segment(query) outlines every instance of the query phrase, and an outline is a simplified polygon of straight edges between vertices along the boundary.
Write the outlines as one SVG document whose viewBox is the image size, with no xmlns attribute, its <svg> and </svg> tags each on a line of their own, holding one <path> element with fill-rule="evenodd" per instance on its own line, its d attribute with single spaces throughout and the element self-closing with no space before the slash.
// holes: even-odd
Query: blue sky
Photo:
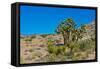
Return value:
<svg viewBox="0 0 100 69">
<path fill-rule="evenodd" d="M 70 8 L 63 8 L 51 7 L 47 8 L 49 7 L 34 6 L 27 6 L 24 5 L 20 6 L 20 33 L 23 34 L 27 35 L 36 34 L 54 34 L 55 32 L 55 30 L 58 24 L 62 21 L 67 18 L 73 18 L 75 22 L 79 27 L 80 25 L 81 24 L 86 24 L 90 23 L 95 20 L 95 10 L 92 9 L 88 10 L 90 9 L 86 9 Z"/>
</svg>

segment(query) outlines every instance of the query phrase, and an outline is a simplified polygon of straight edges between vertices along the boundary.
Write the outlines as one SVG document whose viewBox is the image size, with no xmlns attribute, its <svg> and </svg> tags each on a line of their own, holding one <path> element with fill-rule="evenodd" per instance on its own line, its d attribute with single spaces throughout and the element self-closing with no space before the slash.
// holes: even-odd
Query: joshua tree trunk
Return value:
<svg viewBox="0 0 100 69">
<path fill-rule="evenodd" d="M 70 30 L 69 35 L 69 42 L 72 41 L 72 32 Z"/>
<path fill-rule="evenodd" d="M 68 45 L 69 43 L 69 35 L 66 33 L 64 33 L 63 35 L 62 33 L 64 41 L 64 45 Z"/>
</svg>

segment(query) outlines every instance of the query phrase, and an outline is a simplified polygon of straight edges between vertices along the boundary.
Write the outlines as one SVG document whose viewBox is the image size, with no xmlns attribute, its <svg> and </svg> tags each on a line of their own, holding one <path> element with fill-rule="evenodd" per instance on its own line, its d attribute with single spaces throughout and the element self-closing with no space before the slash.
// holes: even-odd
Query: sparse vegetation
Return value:
<svg viewBox="0 0 100 69">
<path fill-rule="evenodd" d="M 87 34 L 88 32 L 86 28 L 87 25 L 82 25 L 79 27 L 75 27 L 77 26 L 72 18 L 69 18 L 61 22 L 58 26 L 56 30 L 57 34 L 48 34 L 40 35 L 40 37 L 43 37 L 39 39 L 35 36 L 37 35 L 34 35 L 30 37 L 24 37 L 20 39 L 22 39 L 21 42 L 24 43 L 25 40 L 26 42 L 26 44 L 23 44 L 21 49 L 22 51 L 25 48 L 29 48 L 28 53 L 29 54 L 24 56 L 30 57 L 29 56 L 30 54 L 31 58 L 28 58 L 32 60 L 26 60 L 32 62 L 32 63 L 35 62 L 43 62 L 41 61 L 49 62 L 64 61 L 69 61 L 84 60 L 93 59 L 93 57 L 95 57 L 95 31 L 91 31 L 91 33 Z M 25 59 L 21 57 L 20 61 L 21 63 L 25 63 Z M 58 39 L 55 39 L 59 37 L 57 36 L 60 35 L 63 37 Z M 90 57 L 91 55 L 92 53 L 92 57 Z M 65 44 L 60 44 L 63 43 Z M 89 30 L 91 30 L 90 28 Z M 36 42 L 37 40 L 37 44 Z M 87 37 L 88 36 L 90 37 Z M 38 41 L 39 40 L 41 41 Z M 22 54 L 23 56 L 23 53 Z"/>
<path fill-rule="evenodd" d="M 32 39 L 36 38 L 36 36 L 34 35 L 32 35 L 31 38 Z"/>
<path fill-rule="evenodd" d="M 30 43 L 32 39 L 30 38 L 25 38 L 24 41 L 28 41 L 27 42 L 29 41 Z"/>
<path fill-rule="evenodd" d="M 44 38 L 49 35 L 47 34 L 42 34 L 44 35 L 40 35 Z"/>
</svg>

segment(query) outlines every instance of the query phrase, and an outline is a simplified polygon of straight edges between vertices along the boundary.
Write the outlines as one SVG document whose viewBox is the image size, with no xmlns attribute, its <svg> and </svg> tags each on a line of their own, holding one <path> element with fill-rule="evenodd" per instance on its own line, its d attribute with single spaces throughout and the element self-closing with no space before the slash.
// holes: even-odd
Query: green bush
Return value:
<svg viewBox="0 0 100 69">
<path fill-rule="evenodd" d="M 53 42 L 54 41 L 48 41 L 48 49 L 49 53 L 52 53 L 57 55 L 60 54 L 65 54 L 66 50 L 65 52 L 66 48 L 65 46 L 55 46 Z"/>
<path fill-rule="evenodd" d="M 33 35 L 30 37 L 31 39 L 36 38 L 36 37 L 37 36 Z"/>
<path fill-rule="evenodd" d="M 48 46 L 48 50 L 50 54 L 51 53 L 57 54 L 58 48 L 55 46 Z"/>
<path fill-rule="evenodd" d="M 47 34 L 42 34 L 44 35 L 40 35 L 44 38 L 49 35 Z"/>
<path fill-rule="evenodd" d="M 60 54 L 65 55 L 66 53 L 66 47 L 64 46 L 58 46 L 58 50 L 57 53 Z"/>
<path fill-rule="evenodd" d="M 33 39 L 29 38 L 26 38 L 23 40 L 28 41 L 29 41 L 29 42 Z"/>
<path fill-rule="evenodd" d="M 80 49 L 83 51 L 85 51 L 89 49 L 93 49 L 94 51 L 95 47 L 95 41 L 89 40 L 83 40 L 85 41 L 80 42 Z"/>
<path fill-rule="evenodd" d="M 94 41 L 90 39 L 86 39 L 88 40 L 84 40 L 76 42 L 72 42 L 67 46 L 63 45 L 59 46 L 55 46 L 53 41 L 51 40 L 52 41 L 48 41 L 48 50 L 50 59 L 55 59 L 58 60 L 56 59 L 64 61 L 68 59 L 77 60 L 83 60 L 89 57 L 87 56 L 90 52 L 91 53 L 95 51 L 95 41 Z"/>
</svg>

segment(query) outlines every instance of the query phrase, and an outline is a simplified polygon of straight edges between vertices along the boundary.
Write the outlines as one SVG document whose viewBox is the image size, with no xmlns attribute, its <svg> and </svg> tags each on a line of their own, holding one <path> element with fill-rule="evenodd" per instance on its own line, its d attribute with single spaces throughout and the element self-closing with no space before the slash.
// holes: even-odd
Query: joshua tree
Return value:
<svg viewBox="0 0 100 69">
<path fill-rule="evenodd" d="M 86 25 L 84 25 L 82 24 L 78 30 L 80 31 L 78 31 L 79 35 L 78 33 L 78 38 L 80 38 L 81 39 L 86 32 Z"/>
<path fill-rule="evenodd" d="M 62 34 L 64 39 L 64 45 L 69 45 L 70 42 L 74 41 L 78 41 L 79 38 L 82 38 L 84 33 L 86 32 L 85 25 L 81 25 L 80 28 L 76 27 L 76 25 L 72 18 L 69 18 L 65 20 L 59 24 L 56 30 L 56 31 L 58 34 Z"/>
<path fill-rule="evenodd" d="M 56 31 L 58 34 L 62 34 L 64 39 L 64 44 L 67 45 L 71 42 L 69 41 L 72 41 L 72 32 L 75 28 L 75 24 L 72 18 L 69 18 L 65 20 L 59 24 Z"/>
</svg>

